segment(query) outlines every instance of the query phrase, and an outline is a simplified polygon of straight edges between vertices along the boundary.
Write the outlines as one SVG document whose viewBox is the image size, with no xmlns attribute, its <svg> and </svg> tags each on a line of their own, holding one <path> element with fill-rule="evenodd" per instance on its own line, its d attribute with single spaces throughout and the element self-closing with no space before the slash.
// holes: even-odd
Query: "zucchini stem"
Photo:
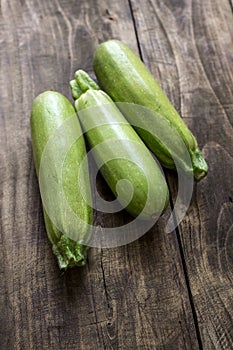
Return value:
<svg viewBox="0 0 233 350">
<path fill-rule="evenodd" d="M 75 101 L 77 99 L 88 90 L 100 90 L 99 86 L 95 83 L 93 79 L 84 71 L 83 70 L 79 70 L 75 72 L 75 79 L 71 81 L 70 82 L 70 86 L 72 91 L 72 95 Z"/>
<path fill-rule="evenodd" d="M 66 235 L 62 235 L 58 243 L 52 245 L 53 253 L 56 255 L 60 269 L 64 270 L 64 271 L 69 267 L 80 266 L 84 266 L 86 262 L 87 254 L 88 247 L 78 243 L 74 241 L 67 236 Z"/>
<path fill-rule="evenodd" d="M 208 166 L 199 148 L 195 148 L 197 149 L 193 152 L 190 152 L 192 164 L 193 166 L 193 171 L 194 177 L 196 181 L 200 181 L 203 177 L 205 177 L 208 171 Z"/>
</svg>

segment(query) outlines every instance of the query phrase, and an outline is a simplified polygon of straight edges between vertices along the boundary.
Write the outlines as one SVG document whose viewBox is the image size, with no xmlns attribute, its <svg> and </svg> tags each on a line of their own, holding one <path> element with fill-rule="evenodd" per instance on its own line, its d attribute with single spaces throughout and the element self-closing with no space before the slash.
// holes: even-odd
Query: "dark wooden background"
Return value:
<svg viewBox="0 0 233 350">
<path fill-rule="evenodd" d="M 233 135 L 232 131 L 233 111 L 233 38 L 232 2 L 228 0 L 128 0 L 48 0 L 1 0 L 0 40 L 1 71 L 0 82 L 1 109 L 0 128 L 0 196 L 1 204 L 0 219 L 0 349 L 34 350 L 49 349 L 87 350 L 134 349 L 183 349 L 233 349 Z M 183 221 L 175 232 L 165 235 L 166 216 L 142 238 L 126 246 L 113 249 L 90 249 L 87 265 L 83 268 L 75 268 L 61 275 L 46 235 L 37 180 L 33 163 L 29 123 L 31 104 L 36 95 L 47 89 L 57 90 L 71 99 L 68 83 L 76 69 L 81 68 L 92 74 L 93 53 L 99 42 L 112 38 L 121 39 L 138 53 L 159 81 L 180 113 L 196 136 L 209 165 L 209 175 L 196 185 L 191 205 Z M 122 218 L 102 214 L 96 217 L 96 225 L 119 225 Z M 168 172 L 173 201 L 176 189 L 176 175 Z"/>
</svg>

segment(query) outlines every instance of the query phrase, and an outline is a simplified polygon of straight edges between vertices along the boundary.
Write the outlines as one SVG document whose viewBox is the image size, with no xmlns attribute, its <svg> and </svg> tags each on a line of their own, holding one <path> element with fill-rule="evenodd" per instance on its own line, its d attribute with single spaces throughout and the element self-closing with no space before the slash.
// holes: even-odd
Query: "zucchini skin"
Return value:
<svg viewBox="0 0 233 350">
<path fill-rule="evenodd" d="M 98 166 L 102 174 L 115 196 L 118 196 L 118 200 L 132 216 L 136 217 L 140 215 L 140 219 L 148 220 L 157 218 L 167 206 L 169 198 L 168 188 L 164 177 L 159 166 L 158 166 L 147 148 L 134 130 L 126 120 L 108 95 L 102 91 L 97 86 L 93 88 L 93 82 L 88 89 L 89 77 L 85 72 L 80 70 L 75 73 L 75 80 L 71 82 L 71 86 L 75 103 L 75 107 L 81 124 L 89 145 L 93 150 L 93 155 Z M 130 201 L 128 190 L 123 187 L 119 186 L 120 192 L 116 189 L 122 179 L 129 181 L 133 188 L 133 195 Z M 80 93 L 83 85 L 83 92 Z M 105 163 L 106 155 L 108 160 Z"/>
<path fill-rule="evenodd" d="M 164 144 L 162 138 L 157 138 L 149 132 L 150 126 L 147 122 L 146 114 L 141 116 L 143 128 L 135 127 L 136 130 L 145 143 L 165 167 L 172 169 L 176 169 L 175 158 L 185 172 L 192 173 L 197 181 L 204 177 L 208 171 L 208 167 L 198 147 L 196 139 L 173 106 L 157 81 L 137 55 L 125 44 L 117 40 L 109 40 L 99 45 L 96 50 L 93 63 L 95 73 L 101 86 L 111 97 L 116 102 L 125 102 L 142 106 L 155 113 L 154 119 L 157 113 L 167 120 L 170 125 L 182 139 L 187 149 L 192 162 L 188 164 L 185 159 L 181 159 L 182 150 L 177 150 Z M 135 118 L 135 108 L 131 108 L 120 104 L 122 111 L 130 123 L 134 126 Z M 177 139 L 173 143 L 179 143 Z"/>
<path fill-rule="evenodd" d="M 45 91 L 36 97 L 33 102 L 30 121 L 33 155 L 37 175 L 39 180 L 40 165 L 42 157 L 49 140 L 64 123 L 72 118 L 75 125 L 81 133 L 81 128 L 76 116 L 75 110 L 70 102 L 66 97 L 59 93 L 54 91 Z M 89 228 L 84 225 L 76 226 L 72 227 L 72 222 L 67 222 L 66 216 L 64 212 L 64 206 L 59 201 L 55 192 L 52 199 L 57 207 L 57 215 L 56 219 L 59 224 L 59 228 L 62 228 L 62 232 L 56 227 L 48 215 L 43 204 L 44 217 L 47 234 L 52 244 L 52 249 L 58 260 L 59 267 L 65 270 L 69 267 L 84 265 L 86 261 L 88 248 L 87 246 L 77 242 L 79 238 L 85 238 L 90 236 Z M 77 179 L 80 164 L 86 154 L 84 139 L 81 137 L 73 143 L 69 149 L 64 160 L 62 170 L 62 187 L 67 200 L 68 204 L 76 215 L 87 224 L 92 224 L 92 208 L 84 201 L 81 191 L 88 192 L 91 196 L 89 178 L 87 177 L 86 185 L 80 190 Z M 51 167 L 55 170 L 55 163 L 58 151 L 55 147 L 50 150 Z M 77 233 L 77 241 L 73 240 L 66 233 L 71 226 L 73 231 Z M 83 169 L 88 173 L 88 163 Z M 61 137 L 61 144 L 65 141 Z M 57 177 L 56 182 L 60 181 Z"/>
</svg>

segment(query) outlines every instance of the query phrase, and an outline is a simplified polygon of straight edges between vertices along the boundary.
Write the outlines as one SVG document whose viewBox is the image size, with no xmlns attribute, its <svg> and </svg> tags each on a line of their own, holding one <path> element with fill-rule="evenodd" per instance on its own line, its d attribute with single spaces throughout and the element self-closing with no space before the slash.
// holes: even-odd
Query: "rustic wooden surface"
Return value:
<svg viewBox="0 0 233 350">
<path fill-rule="evenodd" d="M 0 349 L 76 349 L 80 350 L 125 349 L 188 349 L 233 349 L 233 285 L 232 281 L 233 255 L 233 145 L 232 122 L 233 102 L 232 89 L 233 83 L 232 22 L 231 1 L 203 0 L 169 0 L 117 1 L 105 0 L 71 1 L 1 0 L 0 41 L 1 66 L 0 87 L 1 103 L 0 134 L 0 198 L 1 202 L 0 263 Z M 209 175 L 195 186 L 192 202 L 186 216 L 175 233 L 165 234 L 164 229 L 169 211 L 165 217 L 141 239 L 126 246 L 112 249 L 90 249 L 87 267 L 73 269 L 61 275 L 46 235 L 42 214 L 40 197 L 32 157 L 29 122 L 31 103 L 37 94 L 47 89 L 58 90 L 71 99 L 68 83 L 77 68 L 83 68 L 92 74 L 92 63 L 93 53 L 98 43 L 111 38 L 121 39 L 139 54 L 160 82 L 172 101 L 196 136 L 209 165 Z M 96 217 L 96 225 L 119 225 L 124 222 L 124 217 L 101 214 Z M 174 201 L 176 191 L 176 177 L 171 173 L 167 175 Z M 104 182 L 99 178 L 99 185 L 105 191 Z"/>
</svg>

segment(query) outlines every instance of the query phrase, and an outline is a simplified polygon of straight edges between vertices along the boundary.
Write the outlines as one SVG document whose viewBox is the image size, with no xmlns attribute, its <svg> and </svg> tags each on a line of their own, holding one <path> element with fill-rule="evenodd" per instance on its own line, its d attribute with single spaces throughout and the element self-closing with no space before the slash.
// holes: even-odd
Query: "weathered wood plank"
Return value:
<svg viewBox="0 0 233 350">
<path fill-rule="evenodd" d="M 229 0 L 230 5 L 232 10 L 233 10 L 233 0 Z M 233 12 L 233 11 L 232 12 Z"/>
<path fill-rule="evenodd" d="M 32 101 L 37 94 L 47 89 L 55 89 L 70 97 L 68 82 L 72 77 L 75 69 L 82 68 L 92 73 L 92 57 L 95 48 L 99 42 L 112 37 L 122 39 L 137 51 L 137 45 L 129 5 L 122 0 L 118 2 L 106 1 L 77 1 L 56 0 L 45 2 L 29 0 L 19 2 L 11 1 L 1 1 L 1 62 L 0 93 L 2 97 L 0 122 L 1 128 L 0 146 L 1 196 L 0 284 L 1 326 L 0 349 L 98 349 L 198 349 L 192 313 L 190 306 L 176 235 L 163 235 L 163 221 L 144 237 L 128 246 L 105 250 L 94 249 L 90 251 L 88 265 L 82 269 L 74 269 L 61 276 L 46 236 L 37 181 L 33 164 L 30 137 L 29 120 Z M 106 217 L 99 214 L 96 219 L 96 225 L 120 225 L 127 219 L 123 216 Z M 100 181 L 99 186 L 106 186 Z"/>
<path fill-rule="evenodd" d="M 143 1 L 143 5 L 139 6 L 138 2 L 132 0 L 132 4 L 142 55 L 145 62 L 157 78 L 196 136 L 209 164 L 209 173 L 206 179 L 197 184 L 193 195 L 193 199 L 187 214 L 179 229 L 190 286 L 198 321 L 199 328 L 204 349 L 229 349 L 233 347 L 232 317 L 233 313 L 232 302 L 233 289 L 232 276 L 233 221 L 232 188 L 232 158 L 233 142 L 232 123 L 233 101 L 232 87 L 233 81 L 232 64 L 233 60 L 232 43 L 232 14 L 228 1 L 192 1 Z M 175 193 L 176 189 L 174 177 L 170 175 L 170 184 Z"/>
</svg>

